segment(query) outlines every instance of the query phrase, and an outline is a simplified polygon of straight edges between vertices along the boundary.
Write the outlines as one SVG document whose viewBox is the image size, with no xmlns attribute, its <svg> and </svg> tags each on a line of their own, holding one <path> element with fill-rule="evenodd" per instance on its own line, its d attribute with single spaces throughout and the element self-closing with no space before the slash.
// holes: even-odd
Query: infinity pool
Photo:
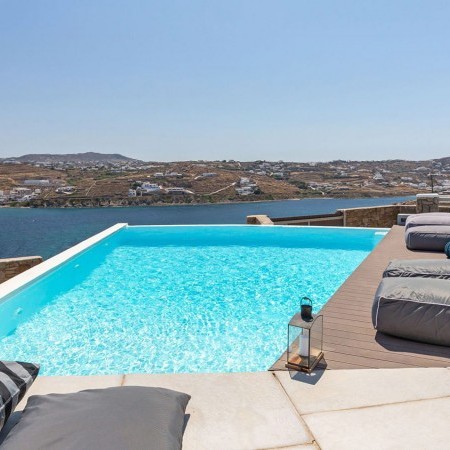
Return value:
<svg viewBox="0 0 450 450">
<path fill-rule="evenodd" d="M 267 370 L 285 349 L 287 320 L 299 309 L 300 298 L 306 295 L 312 299 L 316 313 L 384 236 L 386 230 L 307 227 L 210 226 L 145 226 L 123 228 L 0 301 L 0 354 L 2 359 L 39 362 L 44 375 L 78 375 L 123 373 L 226 372 Z"/>
</svg>

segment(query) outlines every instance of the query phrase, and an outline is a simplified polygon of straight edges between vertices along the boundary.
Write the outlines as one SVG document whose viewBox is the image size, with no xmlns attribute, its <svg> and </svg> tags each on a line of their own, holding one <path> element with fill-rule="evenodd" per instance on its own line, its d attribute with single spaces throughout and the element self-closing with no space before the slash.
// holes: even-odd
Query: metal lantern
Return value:
<svg viewBox="0 0 450 450">
<path fill-rule="evenodd" d="M 288 336 L 287 359 L 285 366 L 290 369 L 301 371 L 311 372 L 323 357 L 323 316 L 312 314 L 312 303 L 310 299 L 305 297 L 302 301 L 301 308 L 301 312 L 294 315 L 291 319 L 288 325 Z"/>
</svg>

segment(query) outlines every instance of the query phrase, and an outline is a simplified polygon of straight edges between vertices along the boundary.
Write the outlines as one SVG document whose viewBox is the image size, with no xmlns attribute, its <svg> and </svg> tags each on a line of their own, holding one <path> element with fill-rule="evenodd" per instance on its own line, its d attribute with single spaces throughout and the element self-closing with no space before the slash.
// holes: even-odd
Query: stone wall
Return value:
<svg viewBox="0 0 450 450">
<path fill-rule="evenodd" d="M 14 258 L 0 259 L 0 283 L 1 283 L 19 274 L 40 263 L 43 261 L 43 258 L 39 256 L 32 256 L 30 257 L 24 257 Z"/>
<path fill-rule="evenodd" d="M 295 217 L 279 218 L 271 218 L 271 219 L 275 225 L 310 226 L 343 226 L 343 214 L 339 212 L 333 214 L 315 215 Z"/>
<path fill-rule="evenodd" d="M 416 214 L 416 205 L 414 204 L 404 204 L 400 205 L 400 214 Z"/>
<path fill-rule="evenodd" d="M 289 217 L 272 219 L 265 215 L 257 215 L 247 216 L 247 224 L 260 225 L 270 225 L 277 224 L 284 225 L 296 225 L 335 226 L 358 227 L 389 228 L 397 223 L 397 215 L 400 213 L 410 214 L 415 213 L 416 205 L 387 205 L 383 206 L 343 209 L 339 210 L 334 214 L 311 216 Z"/>
<path fill-rule="evenodd" d="M 338 210 L 344 214 L 344 226 L 349 227 L 360 227 L 389 228 L 397 223 L 397 216 L 401 211 L 401 205 L 388 205 L 384 206 L 354 208 Z"/>
<path fill-rule="evenodd" d="M 411 202 L 411 204 L 389 205 L 370 207 L 366 207 L 343 209 L 338 210 L 335 214 L 331 214 L 320 216 L 307 216 L 276 218 L 272 219 L 264 215 L 259 215 L 247 216 L 247 223 L 258 225 L 262 224 L 269 225 L 275 224 L 290 225 L 304 225 L 335 226 L 358 227 L 389 228 L 397 224 L 397 218 L 398 214 L 416 214 L 416 202 Z M 443 212 L 450 212 L 450 205 L 438 205 L 438 211 Z"/>
<path fill-rule="evenodd" d="M 416 213 L 422 213 L 439 212 L 439 194 L 418 194 L 416 197 Z"/>
<path fill-rule="evenodd" d="M 250 215 L 249 217 L 248 215 L 246 220 L 247 224 L 256 225 L 273 225 L 273 223 L 271 219 L 266 215 Z"/>
</svg>

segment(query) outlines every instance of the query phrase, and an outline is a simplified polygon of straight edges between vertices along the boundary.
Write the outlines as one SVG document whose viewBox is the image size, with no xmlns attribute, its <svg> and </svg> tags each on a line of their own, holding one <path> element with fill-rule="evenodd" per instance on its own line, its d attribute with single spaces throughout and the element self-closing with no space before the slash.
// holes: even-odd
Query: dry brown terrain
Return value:
<svg viewBox="0 0 450 450">
<path fill-rule="evenodd" d="M 432 161 L 334 161 L 326 163 L 309 163 L 277 162 L 199 161 L 166 163 L 156 162 L 146 163 L 126 158 L 122 161 L 72 161 L 65 159 L 56 162 L 54 158 L 43 163 L 32 161 L 19 164 L 0 164 L 0 191 L 8 192 L 12 189 L 24 186 L 24 179 L 49 179 L 51 187 L 37 187 L 42 191 L 23 206 L 87 206 L 130 205 L 168 203 L 196 203 L 268 200 L 321 196 L 332 197 L 363 197 L 411 195 L 421 191 L 426 192 L 430 190 L 430 171 L 434 174 L 434 182 L 444 193 L 450 178 L 450 160 L 444 159 Z M 128 190 L 137 188 L 141 182 L 156 183 L 163 189 L 160 193 L 146 195 L 131 197 Z M 235 189 L 241 186 L 245 177 L 255 186 L 253 194 L 243 196 Z M 163 190 L 171 187 L 184 188 L 187 192 L 183 194 L 169 194 Z M 73 186 L 73 191 L 69 193 L 56 192 L 62 186 Z M 202 177 L 202 173 L 216 173 L 215 177 Z M 180 176 L 170 176 L 172 172 Z M 165 176 L 156 176 L 159 172 Z"/>
<path fill-rule="evenodd" d="M 0 164 L 0 190 L 8 190 L 12 188 L 21 186 L 25 179 L 53 179 L 59 181 L 66 181 L 67 175 L 65 172 L 60 172 L 45 168 L 35 167 L 29 164 L 11 165 Z"/>
</svg>

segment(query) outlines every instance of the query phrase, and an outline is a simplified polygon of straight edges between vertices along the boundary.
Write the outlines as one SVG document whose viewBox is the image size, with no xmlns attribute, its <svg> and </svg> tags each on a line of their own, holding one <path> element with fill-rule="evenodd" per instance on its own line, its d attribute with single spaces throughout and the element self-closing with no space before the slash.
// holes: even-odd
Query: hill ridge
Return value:
<svg viewBox="0 0 450 450">
<path fill-rule="evenodd" d="M 49 154 L 44 153 L 40 154 L 28 154 L 17 157 L 5 158 L 3 159 L 13 160 L 23 162 L 94 162 L 92 161 L 100 162 L 109 161 L 116 162 L 139 161 L 139 160 L 125 156 L 121 154 L 117 153 L 81 152 L 83 153 L 77 153 Z"/>
</svg>

